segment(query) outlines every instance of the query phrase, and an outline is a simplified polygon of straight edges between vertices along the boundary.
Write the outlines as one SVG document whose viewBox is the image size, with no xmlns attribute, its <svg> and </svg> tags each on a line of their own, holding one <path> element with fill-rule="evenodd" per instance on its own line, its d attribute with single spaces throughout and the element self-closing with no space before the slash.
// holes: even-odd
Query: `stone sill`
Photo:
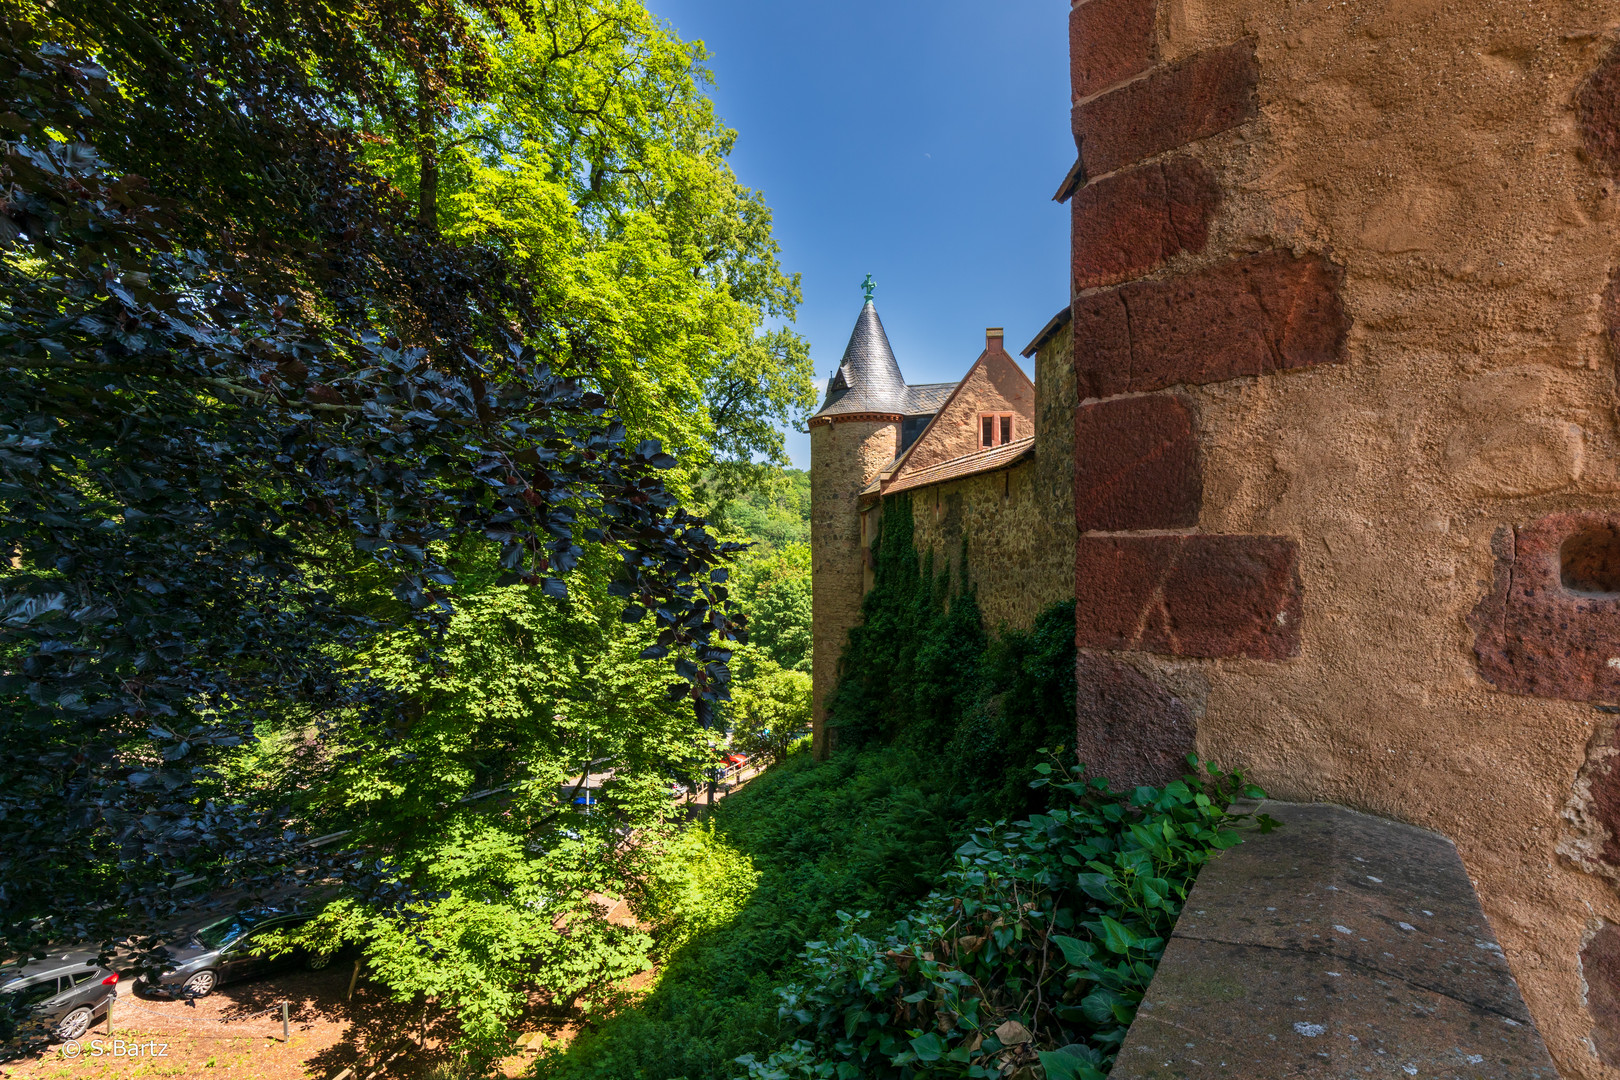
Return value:
<svg viewBox="0 0 1620 1080">
<path fill-rule="evenodd" d="M 1284 824 L 1268 835 L 1253 834 L 1206 866 L 1195 885 L 1111 1075 L 1113 1080 L 1163 1080 L 1230 1076 L 1250 1079 L 1334 1077 L 1557 1080 L 1557 1075 L 1453 844 L 1440 834 L 1333 806 L 1265 801 L 1258 808 Z"/>
</svg>

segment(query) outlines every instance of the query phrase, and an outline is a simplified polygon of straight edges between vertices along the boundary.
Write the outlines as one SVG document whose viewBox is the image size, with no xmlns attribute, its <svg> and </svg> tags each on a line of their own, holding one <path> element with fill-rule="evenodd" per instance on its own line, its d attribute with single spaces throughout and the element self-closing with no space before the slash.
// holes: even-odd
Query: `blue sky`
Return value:
<svg viewBox="0 0 1620 1080">
<path fill-rule="evenodd" d="M 1061 0 L 813 0 L 647 0 L 686 40 L 701 39 L 709 46 L 718 113 L 740 134 L 731 162 L 743 184 L 762 190 L 773 212 L 785 268 L 803 274 L 804 299 L 795 328 L 810 340 L 819 378 L 835 370 L 861 304 L 860 281 L 869 272 L 877 282 L 876 303 L 908 383 L 957 380 L 982 349 L 984 327 L 1003 325 L 1011 351 L 1020 350 L 1067 300 L 1068 211 L 1050 199 L 1075 156 L 1068 125 L 1067 4 Z M 788 435 L 795 464 L 808 467 L 808 436 Z"/>
</svg>

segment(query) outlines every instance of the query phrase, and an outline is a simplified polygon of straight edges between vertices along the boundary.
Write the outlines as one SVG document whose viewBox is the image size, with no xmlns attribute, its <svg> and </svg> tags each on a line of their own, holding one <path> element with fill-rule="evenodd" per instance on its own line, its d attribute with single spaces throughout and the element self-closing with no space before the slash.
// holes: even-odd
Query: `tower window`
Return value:
<svg viewBox="0 0 1620 1080">
<path fill-rule="evenodd" d="M 1015 434 L 1015 413 L 980 413 L 979 428 L 981 449 L 1004 445 L 1013 441 Z"/>
</svg>

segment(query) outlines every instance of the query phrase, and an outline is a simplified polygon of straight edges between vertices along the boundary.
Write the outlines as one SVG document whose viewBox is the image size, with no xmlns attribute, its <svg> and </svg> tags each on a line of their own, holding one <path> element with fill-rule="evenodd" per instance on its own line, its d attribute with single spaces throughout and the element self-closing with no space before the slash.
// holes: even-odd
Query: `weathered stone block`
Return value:
<svg viewBox="0 0 1620 1080">
<path fill-rule="evenodd" d="M 1585 762 L 1578 774 L 1562 814 L 1565 824 L 1557 846 L 1558 853 L 1583 870 L 1620 883 L 1620 733 L 1613 722 L 1600 725 L 1588 742 Z"/>
<path fill-rule="evenodd" d="M 1196 723 L 1188 704 L 1115 655 L 1080 650 L 1076 657 L 1076 748 L 1079 760 L 1088 766 L 1088 775 L 1106 777 L 1119 791 L 1141 785 L 1163 786 L 1188 772 L 1186 755 L 1196 750 Z"/>
<path fill-rule="evenodd" d="M 1340 299 L 1343 270 L 1320 255 L 1297 256 L 1274 250 L 1165 280 L 1134 283 L 1076 298 L 1072 323 L 1078 391 L 1083 398 L 1156 390 L 1178 384 L 1203 384 L 1341 361 L 1350 321 Z"/>
<path fill-rule="evenodd" d="M 1620 927 L 1605 923 L 1581 951 L 1581 973 L 1587 987 L 1586 1004 L 1592 1019 L 1591 1044 L 1600 1061 L 1612 1067 L 1620 1067 Z"/>
<path fill-rule="evenodd" d="M 1469 621 L 1476 633 L 1475 650 L 1480 674 L 1501 691 L 1531 696 L 1577 700 L 1620 701 L 1620 514 L 1568 513 L 1549 515 L 1527 525 L 1499 531 L 1493 545 L 1497 560 L 1493 588 L 1474 610 Z"/>
<path fill-rule="evenodd" d="M 1074 476 L 1077 531 L 1118 531 L 1196 527 L 1201 504 L 1202 486 L 1192 414 L 1183 400 L 1170 394 L 1125 398 L 1082 406 L 1075 413 Z"/>
<path fill-rule="evenodd" d="M 1183 156 L 1117 174 L 1081 189 L 1071 200 L 1073 292 L 1118 283 L 1136 277 L 1181 252 L 1202 252 L 1207 241 L 1209 222 L 1221 198 L 1213 175 L 1198 160 Z"/>
<path fill-rule="evenodd" d="M 1084 175 L 1091 179 L 1242 124 L 1258 115 L 1258 66 L 1252 39 L 1202 52 L 1076 106 L 1070 115 Z"/>
<path fill-rule="evenodd" d="M 1297 544 L 1287 538 L 1238 535 L 1184 535 L 1174 536 L 1080 537 L 1076 546 L 1076 646 L 1111 651 L 1134 650 L 1189 657 L 1242 657 L 1277 660 L 1298 654 L 1302 600 L 1297 568 Z"/>
<path fill-rule="evenodd" d="M 1612 172 L 1620 173 L 1620 48 L 1615 48 L 1588 77 L 1576 93 L 1575 101 L 1578 129 L 1587 152 Z"/>
<path fill-rule="evenodd" d="M 1069 27 L 1071 79 L 1075 99 L 1084 98 L 1148 69 L 1157 60 L 1156 0 L 1089 0 L 1071 10 Z"/>
</svg>

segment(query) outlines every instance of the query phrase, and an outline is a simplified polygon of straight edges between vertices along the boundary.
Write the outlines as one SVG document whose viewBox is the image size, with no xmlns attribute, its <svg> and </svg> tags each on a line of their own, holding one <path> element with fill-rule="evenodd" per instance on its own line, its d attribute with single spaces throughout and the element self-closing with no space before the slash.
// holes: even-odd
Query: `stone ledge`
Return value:
<svg viewBox="0 0 1620 1080">
<path fill-rule="evenodd" d="M 1309 1077 L 1441 1078 L 1451 1080 L 1557 1080 L 1554 1068 L 1452 843 L 1437 833 L 1324 804 L 1264 802 L 1258 808 L 1284 824 L 1266 837 L 1253 834 L 1202 870 L 1111 1074 L 1111 1080 L 1162 1080 L 1229 1076 L 1252 1080 Z"/>
</svg>

